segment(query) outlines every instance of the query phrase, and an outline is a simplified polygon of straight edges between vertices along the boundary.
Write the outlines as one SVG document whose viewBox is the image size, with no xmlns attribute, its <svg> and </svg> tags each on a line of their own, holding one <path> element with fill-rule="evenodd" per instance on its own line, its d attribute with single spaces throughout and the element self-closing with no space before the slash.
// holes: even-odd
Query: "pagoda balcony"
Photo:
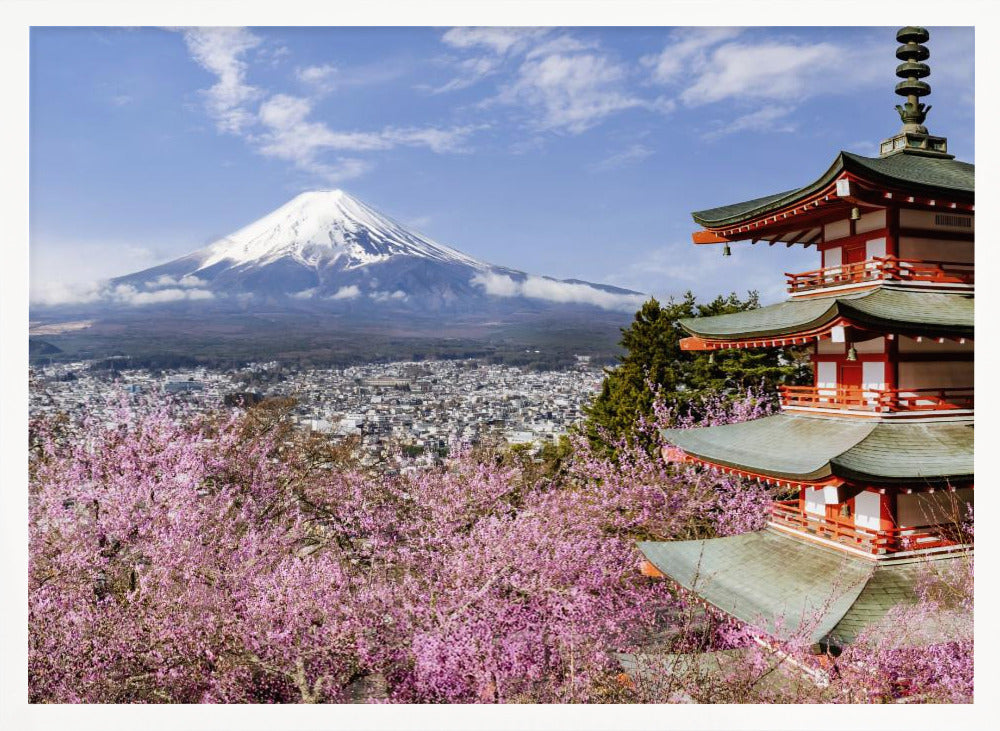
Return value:
<svg viewBox="0 0 1000 731">
<path fill-rule="evenodd" d="M 958 415 L 953 412 L 974 410 L 974 391 L 973 387 L 897 389 L 879 389 L 855 387 L 780 386 L 780 400 L 783 408 L 800 409 L 815 409 L 876 414 L 909 413 L 915 415 L 929 415 L 932 411 L 948 415 Z"/>
<path fill-rule="evenodd" d="M 852 520 L 845 518 L 831 518 L 803 512 L 798 500 L 772 502 L 769 525 L 798 533 L 806 537 L 826 540 L 863 553 L 879 556 L 932 549 L 944 549 L 963 545 L 958 527 L 953 524 L 875 530 L 855 525 Z"/>
<path fill-rule="evenodd" d="M 955 262 L 908 259 L 904 260 L 890 255 L 848 264 L 843 264 L 801 273 L 785 273 L 789 294 L 796 294 L 826 288 L 890 281 L 899 282 L 911 282 L 938 285 L 953 285 L 974 286 L 974 264 Z"/>
</svg>

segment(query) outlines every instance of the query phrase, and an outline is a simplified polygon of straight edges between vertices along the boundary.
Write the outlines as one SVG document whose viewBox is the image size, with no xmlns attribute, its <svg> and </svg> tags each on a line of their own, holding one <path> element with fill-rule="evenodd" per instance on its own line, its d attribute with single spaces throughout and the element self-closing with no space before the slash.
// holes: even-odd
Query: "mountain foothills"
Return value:
<svg viewBox="0 0 1000 731">
<path fill-rule="evenodd" d="M 569 350 L 612 351 L 619 330 L 646 298 L 639 292 L 576 280 L 559 280 L 487 263 L 416 233 L 341 190 L 304 192 L 269 214 L 202 249 L 159 266 L 110 280 L 83 303 L 32 307 L 33 333 L 44 334 L 44 341 L 33 343 L 34 352 L 51 357 L 53 348 L 81 355 L 148 354 L 169 347 L 204 355 L 259 357 L 350 350 L 352 339 L 358 349 L 375 347 L 382 339 L 453 341 L 464 352 L 488 342 L 508 346 L 554 345 Z M 356 334 L 365 333 L 369 339 L 358 343 Z"/>
</svg>

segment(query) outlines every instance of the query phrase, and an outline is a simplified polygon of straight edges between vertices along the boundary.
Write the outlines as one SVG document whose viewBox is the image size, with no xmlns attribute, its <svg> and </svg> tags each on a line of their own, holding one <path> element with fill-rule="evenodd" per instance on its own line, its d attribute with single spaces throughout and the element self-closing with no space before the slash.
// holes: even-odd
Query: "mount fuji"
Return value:
<svg viewBox="0 0 1000 731">
<path fill-rule="evenodd" d="M 41 358 L 54 347 L 60 359 L 83 359 L 108 356 L 154 357 L 167 364 L 177 357 L 253 359 L 287 358 L 329 363 L 348 363 L 388 357 L 487 357 L 515 363 L 539 360 L 567 363 L 578 353 L 611 358 L 621 330 L 646 297 L 638 292 L 576 280 L 559 280 L 487 263 L 416 233 L 341 190 L 304 192 L 269 214 L 201 249 L 164 264 L 104 282 L 84 299 L 56 304 L 32 304 L 34 344 Z"/>
<path fill-rule="evenodd" d="M 284 301 L 296 306 L 326 309 L 406 309 L 422 312 L 468 312 L 527 305 L 537 308 L 555 304 L 633 313 L 645 298 L 639 292 L 576 280 L 557 280 L 483 262 L 410 230 L 340 189 L 302 193 L 271 213 L 200 250 L 160 266 L 113 279 L 105 291 L 105 297 L 123 304 L 142 305 L 186 302 L 263 301 L 272 304 Z"/>
</svg>

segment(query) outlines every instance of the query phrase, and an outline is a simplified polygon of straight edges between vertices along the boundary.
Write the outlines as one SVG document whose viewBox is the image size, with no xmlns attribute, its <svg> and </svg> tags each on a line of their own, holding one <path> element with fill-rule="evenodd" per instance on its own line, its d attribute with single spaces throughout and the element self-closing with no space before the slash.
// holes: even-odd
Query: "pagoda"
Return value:
<svg viewBox="0 0 1000 731">
<path fill-rule="evenodd" d="M 734 314 L 681 320 L 689 335 L 680 346 L 691 351 L 798 346 L 811 353 L 813 385 L 782 387 L 780 413 L 748 422 L 704 428 L 664 430 L 664 458 L 771 484 L 791 499 L 774 501 L 766 530 L 709 540 L 641 543 L 644 574 L 665 578 L 708 603 L 783 640 L 806 632 L 816 652 L 843 647 L 897 603 L 915 600 L 914 583 L 929 562 L 957 561 L 973 549 L 961 527 L 973 500 L 974 166 L 948 154 L 946 138 L 930 135 L 924 124 L 929 109 L 919 100 L 930 93 L 926 29 L 909 26 L 898 31 L 896 92 L 907 100 L 897 107 L 903 129 L 881 143 L 878 158 L 842 152 L 816 181 L 797 189 L 693 213 L 701 229 L 693 234 L 694 244 L 724 246 L 741 241 L 814 247 L 820 258 L 814 271 L 786 274 L 789 298 L 778 304 Z"/>
</svg>

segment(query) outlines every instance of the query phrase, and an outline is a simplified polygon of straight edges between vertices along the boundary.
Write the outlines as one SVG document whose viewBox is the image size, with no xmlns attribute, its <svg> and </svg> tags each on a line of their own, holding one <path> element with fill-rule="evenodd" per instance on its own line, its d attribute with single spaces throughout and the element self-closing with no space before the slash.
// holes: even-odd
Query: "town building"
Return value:
<svg viewBox="0 0 1000 731">
<path fill-rule="evenodd" d="M 769 523 L 763 531 L 707 540 L 640 543 L 646 574 L 666 578 L 708 603 L 783 640 L 806 633 L 816 651 L 842 647 L 900 602 L 912 601 L 921 571 L 970 557 L 972 538 L 962 525 L 970 516 L 973 497 L 974 167 L 949 155 L 945 138 L 931 135 L 923 124 L 929 108 L 919 100 L 930 93 L 926 29 L 908 26 L 897 32 L 897 93 L 907 100 L 898 107 L 903 129 L 881 144 L 878 158 L 842 152 L 816 181 L 798 189 L 693 213 L 701 229 L 692 236 L 696 245 L 721 245 L 726 255 L 734 241 L 812 247 L 819 253 L 816 270 L 787 275 L 788 301 L 750 311 L 680 321 L 689 334 L 681 348 L 698 351 L 796 346 L 810 350 L 815 376 L 811 386 L 782 388 L 780 414 L 738 424 L 664 432 L 664 458 L 772 484 L 790 498 L 773 502 Z"/>
</svg>

